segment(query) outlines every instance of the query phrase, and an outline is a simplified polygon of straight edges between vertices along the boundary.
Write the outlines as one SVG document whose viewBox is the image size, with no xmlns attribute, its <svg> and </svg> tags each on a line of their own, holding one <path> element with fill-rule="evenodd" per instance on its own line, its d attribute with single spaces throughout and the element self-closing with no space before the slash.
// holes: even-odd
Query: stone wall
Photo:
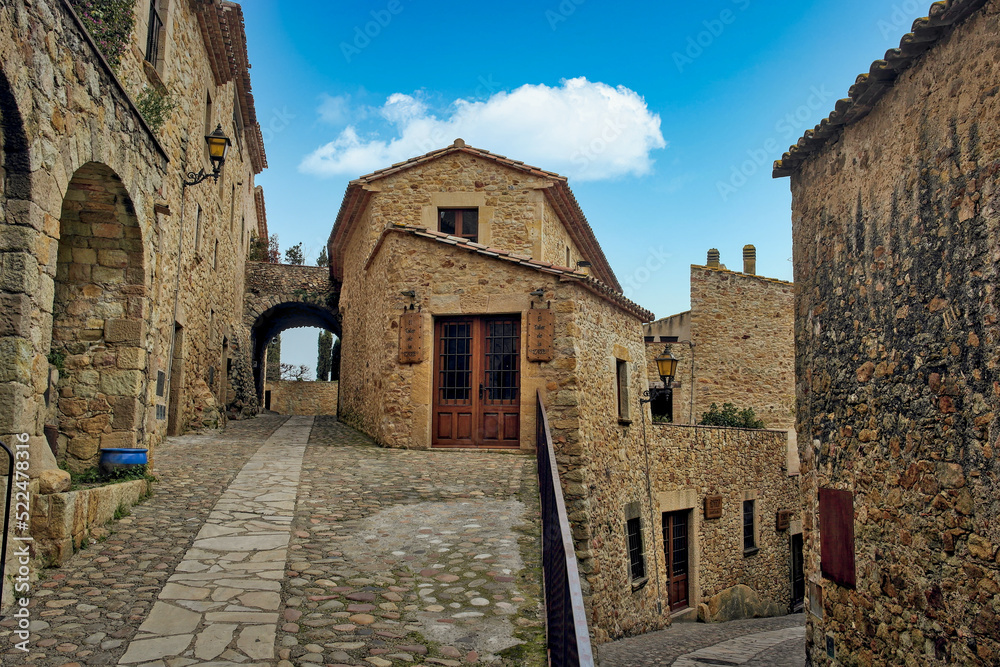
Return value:
<svg viewBox="0 0 1000 667">
<path fill-rule="evenodd" d="M 107 64 L 65 0 L 12 1 L 0 5 L 0 193 L 0 294 L 4 315 L 0 327 L 0 438 L 29 433 L 32 477 L 57 469 L 57 462 L 43 435 L 45 425 L 59 427 L 59 454 L 72 469 L 93 465 L 99 446 L 147 446 L 154 466 L 156 446 L 170 428 L 180 432 L 192 418 L 219 424 L 220 414 L 207 414 L 225 393 L 231 330 L 242 318 L 243 269 L 250 229 L 257 226 L 252 179 L 265 165 L 246 72 L 244 36 L 238 4 L 165 2 L 166 19 L 164 59 L 153 68 L 144 63 L 145 34 L 136 29 L 116 70 Z M 187 172 L 210 171 L 203 136 L 220 123 L 234 144 L 220 178 L 183 189 L 181 183 Z M 153 131 L 140 115 L 134 101 L 148 87 L 167 91 L 178 104 L 162 128 Z M 204 40 L 201 24 L 229 29 L 227 42 Z M 40 550 L 46 531 L 35 522 Z M 173 346 L 175 323 L 180 326 L 179 345 Z M 148 4 L 137 3 L 138 14 L 148 14 Z M 236 121 L 235 104 L 240 104 L 243 122 Z"/>
<path fill-rule="evenodd" d="M 657 341 L 645 343 L 650 380 L 658 386 L 660 382 L 654 359 L 666 347 L 659 335 L 678 334 L 679 342 L 670 345 L 671 353 L 679 360 L 674 388 L 674 423 L 697 424 L 712 404 L 732 403 L 739 409 L 752 408 L 767 428 L 792 430 L 794 423 L 794 363 L 793 284 L 784 281 L 719 268 L 691 265 L 691 310 L 644 326 L 647 336 L 657 336 Z"/>
<path fill-rule="evenodd" d="M 691 266 L 691 336 L 695 346 L 694 416 L 697 422 L 713 402 L 720 406 L 727 401 L 741 409 L 751 407 L 768 428 L 782 429 L 794 427 L 794 360 L 793 285 L 784 281 L 722 269 Z"/>
<path fill-rule="evenodd" d="M 128 509 L 151 494 L 151 482 L 141 479 L 85 489 L 32 496 L 34 502 L 31 511 L 31 534 L 38 542 L 36 556 L 52 566 L 58 566 L 80 549 L 92 535 L 114 519 L 119 508 Z"/>
<path fill-rule="evenodd" d="M 869 115 L 839 131 L 837 140 L 819 147 L 792 178 L 796 313 L 798 428 L 803 471 L 807 568 L 815 586 L 806 637 L 813 664 L 829 664 L 825 643 L 830 636 L 839 664 L 995 665 L 1000 661 L 1000 521 L 1000 465 L 997 450 L 1000 433 L 1000 396 L 997 373 L 1000 266 L 1000 201 L 996 175 L 1000 161 L 1000 128 L 998 2 L 990 1 L 903 72 Z M 841 586 L 821 574 L 817 492 L 822 487 L 852 492 L 856 587 Z"/>
<path fill-rule="evenodd" d="M 270 391 L 270 410 L 279 414 L 296 415 L 337 415 L 338 388 L 339 382 L 303 381 L 275 381 L 267 383 L 265 391 Z"/>
</svg>

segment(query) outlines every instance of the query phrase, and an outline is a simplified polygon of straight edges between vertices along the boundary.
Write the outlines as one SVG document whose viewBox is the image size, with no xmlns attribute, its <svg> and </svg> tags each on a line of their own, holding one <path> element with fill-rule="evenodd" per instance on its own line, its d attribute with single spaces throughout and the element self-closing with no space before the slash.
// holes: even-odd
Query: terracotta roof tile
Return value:
<svg viewBox="0 0 1000 667">
<path fill-rule="evenodd" d="M 832 138 L 839 135 L 843 128 L 863 118 L 870 113 L 877 103 L 894 84 L 899 75 L 911 67 L 922 54 L 934 46 L 960 23 L 987 4 L 987 0 L 941 0 L 932 4 L 927 17 L 919 18 L 912 23 L 911 31 L 901 38 L 899 47 L 887 51 L 884 58 L 873 62 L 868 73 L 862 73 L 848 92 L 849 97 L 837 101 L 833 112 L 813 129 L 806 130 L 801 138 L 778 160 L 774 162 L 772 177 L 778 178 L 795 174 L 800 165 Z"/>
</svg>

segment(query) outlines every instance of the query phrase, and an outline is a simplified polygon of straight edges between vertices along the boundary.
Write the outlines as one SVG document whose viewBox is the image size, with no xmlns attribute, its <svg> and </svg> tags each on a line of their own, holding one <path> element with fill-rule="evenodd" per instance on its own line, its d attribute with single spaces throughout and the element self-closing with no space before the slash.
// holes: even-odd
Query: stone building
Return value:
<svg viewBox="0 0 1000 667">
<path fill-rule="evenodd" d="M 155 447 L 165 434 L 182 432 L 191 422 L 218 424 L 242 316 L 244 268 L 250 234 L 261 223 L 263 199 L 255 197 L 254 177 L 267 165 L 251 92 L 242 11 L 236 3 L 217 1 L 140 0 L 135 3 L 135 24 L 114 67 L 100 50 L 68 0 L 17 0 L 0 5 L 0 217 L 0 298 L 3 314 L 0 330 L 0 439 L 27 432 L 31 440 L 31 477 L 44 477 L 41 492 L 61 491 L 69 481 L 57 468 L 57 458 L 73 471 L 95 466 L 101 447 Z M 181 182 L 197 171 L 212 172 L 204 136 L 219 127 L 233 142 L 220 176 L 186 188 Z M 163 95 L 175 105 L 163 124 L 155 129 L 140 111 L 140 100 Z M 68 536 L 54 533 L 48 547 L 58 559 L 73 546 Z M 33 518 L 33 535 L 48 531 L 44 503 L 38 503 Z"/>
<path fill-rule="evenodd" d="M 724 618 L 737 598 L 757 614 L 784 613 L 792 598 L 787 527 L 775 529 L 776 512 L 792 510 L 797 492 L 785 469 L 786 433 L 774 431 L 652 426 L 640 393 L 647 388 L 642 323 L 652 320 L 652 314 L 626 299 L 564 177 L 468 146 L 458 139 L 454 144 L 350 182 L 329 242 L 330 274 L 338 289 L 341 334 L 340 417 L 386 446 L 412 448 L 501 448 L 533 454 L 536 446 L 536 397 L 546 409 L 566 498 L 592 633 L 597 642 L 665 627 L 673 610 L 691 611 L 704 602 L 706 618 Z M 677 521 L 690 519 L 690 552 L 668 552 L 691 567 L 690 585 L 666 565 L 663 520 L 672 532 Z M 723 516 L 702 522 L 698 516 L 706 497 L 720 495 Z M 742 522 L 750 516 L 750 547 Z M 643 463 L 647 440 L 651 463 Z"/>
<path fill-rule="evenodd" d="M 744 272 L 731 271 L 721 264 L 717 249 L 709 250 L 706 266 L 691 265 L 690 293 L 691 309 L 644 325 L 650 385 L 662 386 L 654 360 L 668 343 L 672 354 L 679 359 L 671 404 L 653 405 L 654 414 L 667 415 L 674 424 L 696 424 L 712 404 L 732 403 L 740 408 L 751 407 L 770 429 L 791 429 L 794 425 L 794 367 L 793 284 L 756 274 L 756 249 L 750 244 L 744 248 Z"/>
<path fill-rule="evenodd" d="M 1000 158 L 1000 4 L 994 0 L 953 0 L 934 3 L 906 36 L 863 74 L 831 115 L 774 164 L 775 177 L 791 176 L 796 302 L 798 438 L 802 464 L 808 585 L 807 646 L 811 664 L 922 665 L 995 665 L 1000 663 L 1000 466 L 997 461 L 1000 414 L 998 359 L 1000 208 L 996 175 Z"/>
</svg>

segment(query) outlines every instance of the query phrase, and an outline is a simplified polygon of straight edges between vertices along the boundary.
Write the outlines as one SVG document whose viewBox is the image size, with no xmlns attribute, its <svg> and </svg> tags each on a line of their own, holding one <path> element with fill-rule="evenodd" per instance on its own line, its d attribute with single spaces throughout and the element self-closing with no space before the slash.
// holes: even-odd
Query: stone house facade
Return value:
<svg viewBox="0 0 1000 667">
<path fill-rule="evenodd" d="M 218 424 L 237 327 L 241 324 L 244 267 L 251 230 L 259 225 L 253 178 L 267 165 L 251 92 L 241 9 L 236 3 L 216 1 L 136 0 L 136 23 L 119 63 L 112 69 L 67 0 L 4 3 L 0 10 L 0 217 L 0 245 L 3 369 L 0 373 L 0 439 L 27 432 L 31 439 L 31 477 L 50 473 L 42 492 L 60 491 L 69 479 L 57 470 L 57 458 L 73 471 L 95 466 L 99 449 L 110 447 L 154 447 L 168 433 L 181 432 L 192 421 Z M 233 144 L 219 179 L 184 188 L 181 180 L 200 170 L 211 171 L 203 136 L 219 125 Z M 148 89 L 167 93 L 176 105 L 160 129 L 151 129 L 135 103 Z M 47 516 L 33 516 L 33 534 L 44 535 Z M 73 545 L 54 545 L 57 557 Z"/>
<path fill-rule="evenodd" d="M 994 0 L 936 2 L 900 42 L 861 76 L 833 113 L 774 164 L 775 177 L 791 176 L 796 302 L 798 437 L 802 466 L 808 588 L 807 649 L 811 664 L 996 665 L 1000 660 L 1000 468 L 997 457 L 1000 417 L 998 358 L 1000 199 L 996 174 L 1000 160 L 1000 64 L 1000 4 Z"/>
<path fill-rule="evenodd" d="M 457 142 L 452 145 L 350 182 L 329 242 L 330 274 L 338 289 L 342 345 L 339 417 L 389 447 L 461 449 L 483 447 L 533 454 L 536 446 L 536 395 L 546 409 L 573 534 L 591 630 L 597 642 L 665 627 L 671 619 L 661 519 L 691 518 L 692 592 L 672 597 L 678 608 L 695 609 L 704 602 L 706 618 L 724 618 L 722 604 L 739 594 L 759 614 L 784 613 L 790 600 L 788 529 L 774 530 L 775 511 L 792 509 L 797 492 L 785 469 L 785 432 L 653 426 L 640 394 L 647 388 L 642 324 L 653 315 L 625 298 L 564 178 Z M 723 517 L 703 522 L 691 515 L 715 492 L 725 496 Z M 743 550 L 743 502 L 750 500 L 757 508 L 753 548 Z M 641 574 L 634 568 L 633 553 L 644 554 Z M 742 585 L 755 587 L 749 595 L 735 590 Z M 651 464 L 642 462 L 647 439 Z M 733 479 L 720 477 L 719 470 L 732 471 Z"/>
</svg>

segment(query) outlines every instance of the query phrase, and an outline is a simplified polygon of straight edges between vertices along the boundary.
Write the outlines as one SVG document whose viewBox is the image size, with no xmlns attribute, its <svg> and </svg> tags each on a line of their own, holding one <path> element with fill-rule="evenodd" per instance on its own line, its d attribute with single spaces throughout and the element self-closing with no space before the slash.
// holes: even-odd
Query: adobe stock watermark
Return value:
<svg viewBox="0 0 1000 667">
<path fill-rule="evenodd" d="M 881 19 L 877 21 L 876 25 L 883 39 L 890 40 L 897 40 L 901 37 L 900 32 L 908 32 L 916 16 L 920 16 L 927 6 L 926 2 L 921 3 L 916 0 L 905 0 L 901 3 L 892 5 L 892 11 L 888 19 Z"/>
<path fill-rule="evenodd" d="M 589 166 L 603 154 L 611 144 L 619 138 L 623 132 L 622 125 L 617 121 L 609 118 L 605 121 L 600 133 L 592 139 L 585 145 L 578 147 L 576 152 L 571 157 L 571 162 L 579 168 L 578 174 L 585 172 Z"/>
<path fill-rule="evenodd" d="M 275 136 L 287 129 L 291 121 L 295 119 L 296 115 L 290 112 L 286 106 L 281 109 L 273 109 L 270 118 L 266 124 L 261 123 L 261 132 L 263 141 L 266 146 L 273 140 Z"/>
<path fill-rule="evenodd" d="M 705 29 L 687 38 L 685 48 L 681 51 L 673 51 L 672 58 L 674 63 L 680 73 L 684 72 L 685 67 L 689 66 L 709 49 L 724 32 L 728 26 L 736 22 L 740 12 L 744 12 L 751 6 L 751 0 L 731 0 L 732 4 L 736 6 L 737 12 L 729 8 L 724 9 L 714 18 L 701 22 Z"/>
<path fill-rule="evenodd" d="M 389 26 L 395 16 L 399 15 L 404 9 L 401 0 L 390 0 L 383 10 L 372 10 L 370 14 L 373 20 L 366 22 L 363 26 L 359 25 L 354 28 L 353 38 L 350 42 L 342 41 L 339 47 L 347 63 L 349 63 L 366 48 Z"/>
<path fill-rule="evenodd" d="M 546 10 L 544 15 L 552 30 L 555 31 L 560 24 L 568 20 L 575 12 L 580 5 L 584 4 L 585 0 L 562 0 L 555 8 Z"/>
<path fill-rule="evenodd" d="M 632 299 L 640 287 L 650 281 L 653 275 L 665 267 L 670 256 L 663 246 L 650 248 L 647 259 L 629 274 L 621 279 L 625 295 Z"/>
<path fill-rule="evenodd" d="M 810 89 L 810 94 L 804 103 L 778 120 L 775 124 L 774 129 L 776 134 L 766 139 L 760 147 L 746 150 L 747 159 L 737 165 L 732 165 L 728 179 L 717 181 L 716 188 L 723 202 L 745 185 L 751 177 L 763 168 L 770 168 L 774 160 L 778 158 L 786 147 L 795 142 L 800 134 L 807 128 L 812 126 L 811 122 L 816 111 L 832 104 L 835 97 L 824 85 L 818 87 L 814 86 Z"/>
</svg>

